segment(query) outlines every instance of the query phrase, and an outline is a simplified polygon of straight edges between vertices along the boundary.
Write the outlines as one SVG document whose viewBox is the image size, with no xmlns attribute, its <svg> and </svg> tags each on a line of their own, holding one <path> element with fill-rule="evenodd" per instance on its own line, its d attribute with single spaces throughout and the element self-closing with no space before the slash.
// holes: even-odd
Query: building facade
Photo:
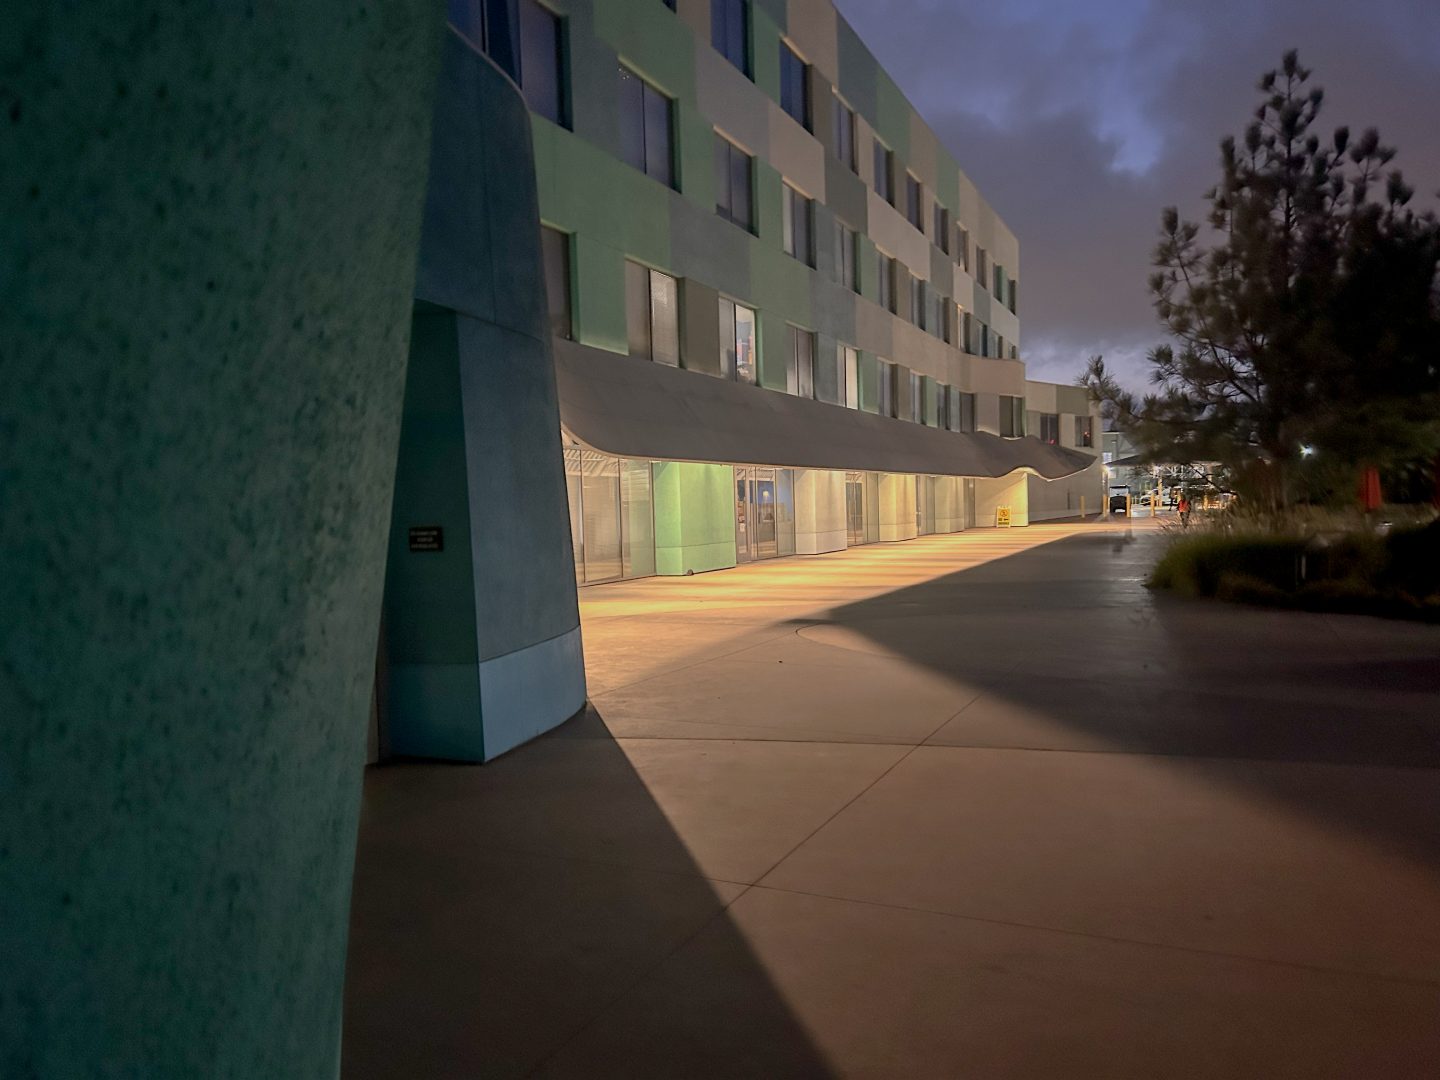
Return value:
<svg viewBox="0 0 1440 1080">
<path fill-rule="evenodd" d="M 1091 466 L 1091 456 L 1073 454 L 1077 416 L 1094 431 L 1084 395 L 1050 388 L 1033 404 L 1020 355 L 1019 248 L 1015 238 L 828 0 L 519 0 L 520 87 L 530 105 L 577 578 L 582 583 L 719 569 L 747 561 L 992 524 L 1003 505 L 1015 525 L 1027 523 L 1032 494 L 1056 517 L 1055 483 Z M 1061 413 L 1062 437 L 1041 441 L 1029 422 L 1037 410 Z"/>
</svg>

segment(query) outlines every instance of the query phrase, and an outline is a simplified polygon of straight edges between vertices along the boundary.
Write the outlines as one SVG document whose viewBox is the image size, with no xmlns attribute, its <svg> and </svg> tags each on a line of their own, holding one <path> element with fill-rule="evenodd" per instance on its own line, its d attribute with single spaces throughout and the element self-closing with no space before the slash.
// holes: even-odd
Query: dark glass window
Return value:
<svg viewBox="0 0 1440 1080">
<path fill-rule="evenodd" d="M 857 234 L 837 219 L 835 228 L 836 261 L 835 265 L 837 282 L 858 293 L 860 288 L 857 272 Z"/>
<path fill-rule="evenodd" d="M 923 200 L 923 187 L 918 179 L 907 173 L 906 178 L 906 208 L 907 218 L 913 226 L 923 233 L 924 227 L 922 210 Z"/>
<path fill-rule="evenodd" d="M 918 423 L 924 423 L 924 414 L 922 398 L 922 382 L 919 373 L 909 372 L 909 403 L 910 409 L 908 419 Z"/>
<path fill-rule="evenodd" d="M 1006 437 L 1022 437 L 1025 433 L 1025 398 L 1017 396 L 1000 395 L 1000 435 Z"/>
<path fill-rule="evenodd" d="M 672 119 L 673 101 L 623 65 L 619 69 L 619 109 L 622 157 L 631 165 L 668 186 L 674 187 L 672 136 Z"/>
<path fill-rule="evenodd" d="M 879 304 L 888 311 L 895 312 L 895 260 L 882 252 L 878 252 Z"/>
<path fill-rule="evenodd" d="M 951 251 L 951 230 L 949 212 L 937 202 L 934 207 L 933 239 L 937 246 L 947 254 Z"/>
<path fill-rule="evenodd" d="M 779 45 L 780 53 L 781 104 L 783 110 L 809 131 L 812 126 L 808 65 L 782 40 Z"/>
<path fill-rule="evenodd" d="M 893 418 L 896 414 L 896 389 L 897 365 L 881 359 L 878 363 L 879 375 L 879 415 Z"/>
<path fill-rule="evenodd" d="M 569 235 L 548 227 L 541 228 L 543 262 L 545 274 L 550 329 L 553 336 L 568 338 L 572 337 L 570 281 Z"/>
<path fill-rule="evenodd" d="M 1041 441 L 1053 445 L 1058 445 L 1060 437 L 1060 418 L 1058 414 L 1050 413 L 1039 414 L 1039 437 Z"/>
<path fill-rule="evenodd" d="M 961 268 L 967 272 L 970 268 L 970 243 L 968 230 L 957 225 L 957 236 L 956 259 Z"/>
<path fill-rule="evenodd" d="M 936 426 L 943 430 L 950 430 L 951 426 L 950 417 L 951 389 L 948 385 L 937 382 L 935 388 L 936 412 Z"/>
<path fill-rule="evenodd" d="M 680 363 L 678 283 L 675 278 L 632 261 L 626 260 L 626 299 L 627 333 L 630 355 L 675 367 Z"/>
<path fill-rule="evenodd" d="M 527 104 L 532 111 L 558 124 L 565 124 L 561 22 L 555 15 L 533 0 L 519 0 L 521 58 L 521 89 Z"/>
<path fill-rule="evenodd" d="M 749 10 L 747 0 L 711 0 L 712 46 L 748 77 L 752 75 L 749 51 Z"/>
<path fill-rule="evenodd" d="M 960 432 L 972 433 L 976 431 L 976 395 L 972 393 L 961 393 L 959 397 L 959 428 Z"/>
<path fill-rule="evenodd" d="M 858 171 L 858 163 L 856 155 L 856 124 L 854 112 L 837 97 L 833 99 L 834 139 L 834 151 L 838 159 L 852 171 Z"/>
<path fill-rule="evenodd" d="M 782 213 L 783 247 L 786 253 L 809 265 L 813 265 L 813 252 L 811 239 L 813 208 L 813 201 L 787 183 L 783 187 Z"/>
<path fill-rule="evenodd" d="M 512 23 L 511 4 L 506 0 L 447 0 L 447 15 L 450 25 L 466 40 L 489 57 L 518 84 L 521 76 L 519 51 L 515 40 L 517 27 Z"/>
<path fill-rule="evenodd" d="M 874 168 L 875 172 L 874 185 L 876 193 L 887 202 L 894 205 L 893 176 L 893 152 L 877 139 L 874 144 Z"/>
<path fill-rule="evenodd" d="M 1093 430 L 1092 417 L 1088 415 L 1084 416 L 1076 415 L 1074 419 L 1075 437 L 1074 441 L 1076 447 L 1093 447 Z"/>
<path fill-rule="evenodd" d="M 910 320 L 912 324 L 922 329 L 926 327 L 925 316 L 925 285 L 923 281 L 914 275 L 909 275 L 909 300 Z"/>
<path fill-rule="evenodd" d="M 754 310 L 722 297 L 718 301 L 719 307 L 721 368 L 723 377 L 736 381 L 753 384 L 757 381 L 758 359 L 756 348 L 756 314 Z"/>
<path fill-rule="evenodd" d="M 814 334 L 790 325 L 787 329 L 788 344 L 787 371 L 787 391 L 793 395 L 810 398 L 815 398 L 814 347 Z"/>
<path fill-rule="evenodd" d="M 753 172 L 751 157 L 742 150 L 717 133 L 715 147 L 716 210 L 720 216 L 748 230 L 753 231 L 752 196 Z"/>
</svg>

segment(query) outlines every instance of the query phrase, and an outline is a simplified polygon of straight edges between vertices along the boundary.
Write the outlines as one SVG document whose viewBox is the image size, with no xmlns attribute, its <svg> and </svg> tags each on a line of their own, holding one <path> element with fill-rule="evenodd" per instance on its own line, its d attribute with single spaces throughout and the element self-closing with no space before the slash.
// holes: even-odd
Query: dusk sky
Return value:
<svg viewBox="0 0 1440 1080">
<path fill-rule="evenodd" d="M 1064 0 L 837 0 L 841 10 L 1018 238 L 1021 246 L 1022 351 L 1032 378 L 1071 382 L 1092 353 L 1103 353 L 1136 390 L 1146 385 L 1144 354 L 1162 340 L 1145 286 L 1162 207 L 1173 203 L 1192 219 L 1203 214 L 1202 192 L 1219 176 L 1217 143 L 1226 133 L 1240 134 L 1259 100 L 1255 82 L 1293 46 L 1327 96 L 1319 128 L 1378 126 L 1385 142 L 1401 151 L 1395 163 L 1429 206 L 1440 186 L 1440 3 L 1430 0 Z"/>
</svg>

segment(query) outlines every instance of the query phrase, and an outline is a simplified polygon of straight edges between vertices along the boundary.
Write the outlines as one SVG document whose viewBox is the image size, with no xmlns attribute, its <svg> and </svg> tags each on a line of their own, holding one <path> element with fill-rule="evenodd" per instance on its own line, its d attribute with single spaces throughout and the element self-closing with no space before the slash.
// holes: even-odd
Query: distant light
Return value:
<svg viewBox="0 0 1440 1080">
<path fill-rule="evenodd" d="M 1314 447 L 1309 445 L 1302 445 L 1300 449 L 1302 457 L 1311 457 L 1315 452 Z"/>
</svg>

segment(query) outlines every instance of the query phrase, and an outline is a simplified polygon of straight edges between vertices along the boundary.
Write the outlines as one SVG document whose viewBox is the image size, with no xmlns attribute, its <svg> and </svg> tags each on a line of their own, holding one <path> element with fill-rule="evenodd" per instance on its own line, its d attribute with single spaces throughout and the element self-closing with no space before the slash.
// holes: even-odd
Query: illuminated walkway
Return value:
<svg viewBox="0 0 1440 1080">
<path fill-rule="evenodd" d="M 483 768 L 408 765 L 375 770 L 367 782 L 346 1025 L 346 1075 L 359 1076 L 1339 1077 L 1440 1075 L 1440 628 L 1339 617 L 1304 616 L 1153 598 L 1140 584 L 1160 541 L 1153 525 L 1049 525 L 928 538 L 687 578 L 590 587 L 580 594 L 593 708 L 554 735 Z"/>
</svg>

